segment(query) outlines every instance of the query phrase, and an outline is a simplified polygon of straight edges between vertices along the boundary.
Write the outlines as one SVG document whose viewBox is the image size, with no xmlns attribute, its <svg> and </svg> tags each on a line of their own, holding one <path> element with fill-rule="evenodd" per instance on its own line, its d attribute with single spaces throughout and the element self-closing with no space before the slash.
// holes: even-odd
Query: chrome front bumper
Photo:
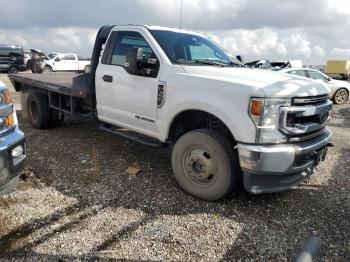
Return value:
<svg viewBox="0 0 350 262">
<path fill-rule="evenodd" d="M 244 175 L 244 185 L 246 190 L 254 194 L 283 191 L 304 180 L 313 173 L 314 167 L 318 165 L 320 161 L 325 155 L 327 146 L 330 142 L 331 136 L 331 132 L 327 131 L 322 135 L 314 139 L 296 144 L 264 145 L 238 144 L 238 149 L 240 165 Z"/>
</svg>

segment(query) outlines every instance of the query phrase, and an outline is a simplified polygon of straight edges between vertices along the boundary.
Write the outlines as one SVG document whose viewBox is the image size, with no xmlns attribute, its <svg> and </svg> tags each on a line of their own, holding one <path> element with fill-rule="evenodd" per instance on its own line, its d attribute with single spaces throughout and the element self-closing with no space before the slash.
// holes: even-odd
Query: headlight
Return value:
<svg viewBox="0 0 350 262">
<path fill-rule="evenodd" d="M 12 99 L 10 93 L 8 89 L 4 89 L 0 91 L 0 132 L 15 126 L 18 124 L 16 112 L 15 111 L 12 103 Z M 9 107 L 11 111 L 10 113 L 9 111 Z"/>
<path fill-rule="evenodd" d="M 287 141 L 286 136 L 282 134 L 279 130 L 279 125 L 280 107 L 285 106 L 291 106 L 291 99 L 282 99 L 254 98 L 250 99 L 249 113 L 251 118 L 255 124 L 257 130 L 256 139 L 256 143 L 282 143 Z"/>
<path fill-rule="evenodd" d="M 12 103 L 12 99 L 10 93 L 8 89 L 4 89 L 4 90 L 0 92 L 0 104 L 8 104 Z"/>
</svg>

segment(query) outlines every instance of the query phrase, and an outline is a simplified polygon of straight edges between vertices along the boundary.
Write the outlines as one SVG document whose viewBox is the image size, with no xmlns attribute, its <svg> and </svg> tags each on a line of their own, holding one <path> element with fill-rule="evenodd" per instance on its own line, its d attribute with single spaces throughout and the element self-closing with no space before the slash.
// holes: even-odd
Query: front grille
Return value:
<svg viewBox="0 0 350 262">
<path fill-rule="evenodd" d="M 280 120 L 280 128 L 283 133 L 287 135 L 287 136 L 291 142 L 295 142 L 302 141 L 313 138 L 322 133 L 323 129 L 324 130 L 329 119 L 330 111 L 332 107 L 332 103 L 329 99 L 329 95 L 320 95 L 322 96 L 309 97 L 293 98 L 292 106 L 288 107 L 282 107 L 280 113 L 281 113 Z"/>
<path fill-rule="evenodd" d="M 322 124 L 326 119 L 322 121 L 319 117 L 319 115 L 315 115 L 298 117 L 297 114 L 293 113 L 288 113 L 287 117 L 287 121 L 286 123 L 287 127 L 291 127 L 297 125 L 303 125 L 307 124 L 318 123 Z"/>
</svg>

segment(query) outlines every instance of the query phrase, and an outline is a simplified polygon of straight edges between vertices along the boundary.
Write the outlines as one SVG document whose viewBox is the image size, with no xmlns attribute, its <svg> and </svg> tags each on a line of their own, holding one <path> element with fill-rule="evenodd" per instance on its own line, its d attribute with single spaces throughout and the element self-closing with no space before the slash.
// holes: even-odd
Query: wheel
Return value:
<svg viewBox="0 0 350 262">
<path fill-rule="evenodd" d="M 51 123 L 51 112 L 49 108 L 48 98 L 45 94 L 37 93 L 31 93 L 28 95 L 27 102 L 27 109 L 28 119 L 30 123 L 34 128 L 39 129 L 44 129 L 49 127 Z"/>
<path fill-rule="evenodd" d="M 59 111 L 54 109 L 50 109 L 51 113 L 50 120 L 50 126 L 53 127 L 57 127 L 59 126 L 63 123 L 64 119 L 64 115 L 65 117 L 64 113 L 60 112 Z"/>
<path fill-rule="evenodd" d="M 84 73 L 89 73 L 90 71 L 90 65 L 86 65 L 88 66 L 85 66 L 84 71 Z"/>
<path fill-rule="evenodd" d="M 49 73 L 53 72 L 52 68 L 47 66 L 43 68 L 42 72 L 45 73 Z"/>
<path fill-rule="evenodd" d="M 8 71 L 9 74 L 14 74 L 18 73 L 18 69 L 17 66 L 10 66 L 10 67 Z"/>
<path fill-rule="evenodd" d="M 185 134 L 177 141 L 173 149 L 172 156 L 172 166 L 175 177 L 180 186 L 188 193 L 198 198 L 208 201 L 213 201 L 219 199 L 232 192 L 235 185 L 237 185 L 240 172 L 237 153 L 231 144 L 226 138 L 211 130 L 205 129 L 198 129 Z"/>
<path fill-rule="evenodd" d="M 342 88 L 338 89 L 335 93 L 333 98 L 333 102 L 336 104 L 343 104 L 348 100 L 349 96 L 349 94 L 346 89 Z"/>
</svg>

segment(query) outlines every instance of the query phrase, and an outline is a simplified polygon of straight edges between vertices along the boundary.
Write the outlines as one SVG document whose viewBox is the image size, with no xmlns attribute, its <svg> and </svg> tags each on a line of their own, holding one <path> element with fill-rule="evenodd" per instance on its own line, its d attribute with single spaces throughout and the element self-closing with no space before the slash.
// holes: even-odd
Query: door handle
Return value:
<svg viewBox="0 0 350 262">
<path fill-rule="evenodd" d="M 107 75 L 105 75 L 101 78 L 106 82 L 112 82 L 113 80 L 113 76 Z"/>
</svg>

